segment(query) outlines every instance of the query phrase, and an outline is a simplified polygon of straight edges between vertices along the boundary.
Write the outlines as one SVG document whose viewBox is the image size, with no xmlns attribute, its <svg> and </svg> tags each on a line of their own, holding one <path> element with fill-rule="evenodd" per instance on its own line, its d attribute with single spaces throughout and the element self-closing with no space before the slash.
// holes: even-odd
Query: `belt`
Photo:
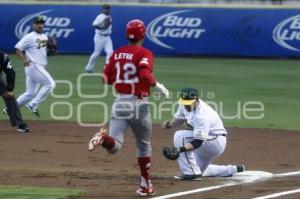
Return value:
<svg viewBox="0 0 300 199">
<path fill-rule="evenodd" d="M 212 138 L 205 141 L 211 141 L 215 140 L 220 136 L 226 137 L 228 135 L 226 134 L 215 134 L 217 135 L 213 135 L 211 136 L 216 136 Z"/>
<path fill-rule="evenodd" d="M 110 34 L 98 34 L 101 36 L 110 36 Z"/>
<path fill-rule="evenodd" d="M 214 134 L 210 136 L 215 136 L 216 137 L 221 136 L 226 137 L 228 135 L 226 134 Z"/>
<path fill-rule="evenodd" d="M 121 93 L 120 92 L 118 96 L 122 98 L 134 98 L 141 99 L 142 100 L 147 99 L 149 98 L 145 97 L 129 94 Z"/>
</svg>

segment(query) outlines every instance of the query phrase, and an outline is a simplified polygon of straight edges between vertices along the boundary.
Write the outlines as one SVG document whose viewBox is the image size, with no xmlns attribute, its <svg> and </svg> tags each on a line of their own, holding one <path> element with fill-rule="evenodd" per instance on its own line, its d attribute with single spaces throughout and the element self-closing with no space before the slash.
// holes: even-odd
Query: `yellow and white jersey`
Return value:
<svg viewBox="0 0 300 199">
<path fill-rule="evenodd" d="M 25 52 L 26 57 L 33 63 L 44 66 L 44 67 L 48 64 L 47 57 L 47 46 L 48 38 L 46 34 L 42 33 L 38 33 L 34 31 L 32 31 L 24 36 L 15 46 L 15 48 Z"/>
<path fill-rule="evenodd" d="M 199 99 L 199 104 L 195 109 L 194 111 L 188 112 L 184 107 L 184 105 L 179 105 L 179 107 L 177 111 L 174 116 L 175 118 L 182 119 L 186 120 L 188 124 L 192 126 L 193 128 L 193 133 L 194 139 L 207 140 L 220 134 L 227 134 L 222 121 L 220 117 L 217 112 L 210 107 L 210 106 L 203 101 Z"/>
</svg>

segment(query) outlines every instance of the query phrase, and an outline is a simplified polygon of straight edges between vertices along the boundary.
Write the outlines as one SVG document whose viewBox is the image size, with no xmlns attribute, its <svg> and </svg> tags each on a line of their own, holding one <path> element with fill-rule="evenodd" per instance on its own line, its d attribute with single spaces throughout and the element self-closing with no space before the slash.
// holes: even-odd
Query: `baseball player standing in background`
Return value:
<svg viewBox="0 0 300 199">
<path fill-rule="evenodd" d="M 174 147 L 164 147 L 163 152 L 164 155 L 167 159 L 174 160 L 178 159 L 179 166 L 182 174 L 183 175 L 175 176 L 175 179 L 180 180 L 193 180 L 202 176 L 230 176 L 238 172 L 243 172 L 246 168 L 242 165 L 226 165 L 228 166 L 210 164 L 224 152 L 226 145 L 226 139 L 227 133 L 219 116 L 218 113 L 203 101 L 199 99 L 197 90 L 193 88 L 185 88 L 181 90 L 181 96 L 178 102 L 179 103 L 179 107 L 172 120 L 164 122 L 163 127 L 166 129 L 178 127 L 186 121 L 187 125 L 186 130 L 180 130 L 175 132 L 174 137 Z"/>
<path fill-rule="evenodd" d="M 103 47 L 106 54 L 106 63 L 107 63 L 113 51 L 113 46 L 112 41 L 110 36 L 112 32 L 112 19 L 110 15 L 109 16 L 110 10 L 110 5 L 106 4 L 105 3 L 102 7 L 102 13 L 98 15 L 92 24 L 95 29 L 94 42 L 94 51 L 90 57 L 88 63 L 85 68 L 85 72 L 92 73 L 98 57 L 99 57 L 101 52 L 102 52 Z"/>
<path fill-rule="evenodd" d="M 7 54 L 1 51 L 0 52 L 0 95 L 4 100 L 6 106 L 7 107 L 3 109 L 3 112 L 9 116 L 10 122 L 12 126 L 18 126 L 18 131 L 21 132 L 29 132 L 29 129 L 26 123 L 23 121 L 21 113 L 13 92 L 15 85 L 15 72 Z M 6 75 L 6 83 L 2 78 L 2 70 Z"/>
<path fill-rule="evenodd" d="M 26 106 L 35 116 L 40 117 L 38 109 L 39 104 L 44 100 L 55 87 L 55 83 L 53 79 L 50 74 L 46 71 L 47 59 L 47 53 L 50 53 L 52 51 L 51 46 L 54 46 L 56 50 L 56 41 L 47 37 L 43 32 L 45 21 L 42 16 L 38 16 L 33 19 L 33 31 L 27 34 L 15 45 L 16 51 L 17 56 L 21 59 L 25 68 L 26 80 L 26 91 L 17 99 L 19 106 L 26 104 Z M 42 87 L 38 90 L 39 85 Z M 22 54 L 24 50 L 25 54 Z M 51 44 L 48 42 L 51 41 Z"/>
<path fill-rule="evenodd" d="M 113 85 L 116 91 L 119 93 L 112 107 L 112 117 L 109 124 L 109 134 L 104 126 L 99 130 L 89 142 L 89 151 L 94 150 L 95 147 L 101 145 L 110 153 L 115 153 L 119 151 L 123 144 L 125 133 L 130 126 L 136 139 L 137 155 L 137 161 L 140 169 L 141 177 L 140 185 L 136 193 L 140 196 L 154 195 L 155 192 L 149 176 L 150 168 L 151 146 L 150 141 L 152 133 L 152 125 L 149 107 L 148 97 L 150 94 L 150 88 L 154 86 L 158 88 L 168 99 L 169 91 L 160 83 L 156 80 L 153 74 L 153 55 L 151 51 L 141 46 L 144 40 L 146 27 L 142 21 L 136 19 L 128 22 L 126 29 L 126 38 L 130 43 L 114 51 L 109 61 L 105 66 L 103 70 L 104 76 L 104 83 Z"/>
</svg>

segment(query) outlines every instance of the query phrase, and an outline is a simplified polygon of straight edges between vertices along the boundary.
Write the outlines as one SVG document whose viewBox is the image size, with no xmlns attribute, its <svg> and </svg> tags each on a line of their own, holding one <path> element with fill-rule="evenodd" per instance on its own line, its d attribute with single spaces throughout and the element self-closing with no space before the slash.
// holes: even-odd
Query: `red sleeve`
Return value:
<svg viewBox="0 0 300 199">
<path fill-rule="evenodd" d="M 106 64 L 103 69 L 103 83 L 108 84 L 113 84 L 114 79 L 113 78 L 113 65 L 111 64 L 112 62 L 110 59 L 109 63 Z"/>
<path fill-rule="evenodd" d="M 140 78 L 142 82 L 146 82 L 152 86 L 155 86 L 156 80 L 153 74 L 153 55 L 150 51 L 146 51 L 142 57 L 139 63 L 140 74 Z"/>
</svg>

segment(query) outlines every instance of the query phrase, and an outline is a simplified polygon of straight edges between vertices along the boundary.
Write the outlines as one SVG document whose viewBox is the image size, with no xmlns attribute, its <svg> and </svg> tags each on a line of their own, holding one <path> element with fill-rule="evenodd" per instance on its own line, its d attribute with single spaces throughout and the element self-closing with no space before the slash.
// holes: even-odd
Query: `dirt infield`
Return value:
<svg viewBox="0 0 300 199">
<path fill-rule="evenodd" d="M 93 152 L 88 152 L 87 148 L 89 139 L 95 132 L 95 128 L 84 128 L 72 123 L 29 122 L 32 132 L 27 134 L 18 133 L 5 122 L 1 121 L 0 128 L 0 185 L 18 185 L 75 188 L 84 189 L 88 193 L 81 198 L 87 199 L 112 198 L 136 198 L 135 191 L 138 186 L 138 167 L 135 156 L 135 145 L 131 133 L 127 132 L 123 149 L 117 154 L 113 156 L 109 155 L 101 148 Z M 251 129 L 229 128 L 228 145 L 222 157 L 218 159 L 215 163 L 225 164 L 229 163 L 233 164 L 242 163 L 246 165 L 247 170 L 258 170 L 276 173 L 284 173 L 300 170 L 300 147 L 299 143 L 300 137 L 300 132 L 292 131 L 261 129 Z M 213 179 L 204 179 L 200 181 L 184 182 L 174 181 L 172 177 L 180 172 L 175 162 L 165 160 L 160 153 L 163 146 L 172 144 L 172 131 L 163 131 L 156 124 L 153 131 L 152 144 L 153 148 L 152 169 L 153 182 L 157 190 L 157 196 L 209 186 L 222 184 Z M 300 175 L 291 177 L 280 178 L 257 183 L 233 186 L 186 196 L 179 198 L 204 198 L 215 199 L 220 198 L 224 199 L 251 198 L 299 188 L 300 184 Z M 300 198 L 300 193 L 283 197 L 286 198 Z"/>
</svg>

